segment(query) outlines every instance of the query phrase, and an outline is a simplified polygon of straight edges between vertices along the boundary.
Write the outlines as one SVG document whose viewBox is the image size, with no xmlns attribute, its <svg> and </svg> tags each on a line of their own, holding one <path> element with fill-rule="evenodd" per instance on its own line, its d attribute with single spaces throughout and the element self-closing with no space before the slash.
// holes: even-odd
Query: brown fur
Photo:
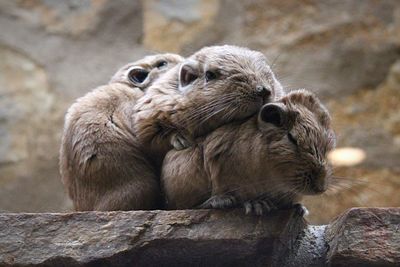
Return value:
<svg viewBox="0 0 400 267">
<path fill-rule="evenodd" d="M 162 74 L 182 60 L 181 56 L 170 54 L 165 54 L 146 57 L 136 62 L 126 65 L 115 74 L 108 85 L 98 87 L 76 101 L 69 109 L 66 115 L 60 155 L 60 169 L 63 182 L 74 204 L 75 210 L 120 210 L 153 209 L 158 207 L 158 199 L 160 195 L 158 178 L 154 169 L 148 158 L 143 153 L 137 141 L 133 128 L 133 107 L 139 98 L 143 96 L 145 89 Z M 148 71 L 148 77 L 141 83 L 132 82 L 128 78 L 128 72 L 133 67 L 139 67 Z M 168 61 L 168 66 L 157 67 L 160 61 Z"/>
<path fill-rule="evenodd" d="M 243 119 L 256 113 L 263 104 L 283 95 L 282 87 L 275 77 L 267 63 L 265 56 L 258 52 L 239 47 L 226 45 L 207 47 L 202 49 L 168 72 L 148 89 L 146 95 L 138 102 L 135 122 L 137 135 L 143 144 L 147 144 L 147 153 L 161 162 L 165 154 L 171 147 L 171 142 L 175 147 L 180 145 L 187 146 L 186 142 L 203 135 L 226 123 Z M 261 95 L 256 92 L 257 86 L 264 86 L 269 94 Z M 215 79 L 206 80 L 206 72 L 211 72 L 215 73 Z M 185 137 L 179 140 L 180 135 Z M 186 77 L 193 77 L 191 80 Z"/>
<path fill-rule="evenodd" d="M 289 206 L 298 201 L 301 195 L 322 193 L 327 188 L 331 171 L 326 159 L 327 153 L 335 146 L 335 136 L 330 126 L 330 118 L 328 112 L 315 96 L 306 91 L 300 90 L 289 94 L 275 103 L 265 105 L 258 115 L 252 117 L 244 122 L 238 122 L 225 125 L 212 132 L 195 146 L 181 151 L 172 150 L 166 156 L 162 171 L 162 182 L 169 209 L 181 209 L 197 207 L 212 208 L 222 208 L 235 206 L 241 204 L 245 206 L 247 212 L 251 211 L 261 214 L 277 207 Z M 284 111 L 284 119 L 281 126 L 265 122 L 265 107 L 278 104 Z M 291 143 L 288 133 L 292 135 L 298 144 Z"/>
</svg>

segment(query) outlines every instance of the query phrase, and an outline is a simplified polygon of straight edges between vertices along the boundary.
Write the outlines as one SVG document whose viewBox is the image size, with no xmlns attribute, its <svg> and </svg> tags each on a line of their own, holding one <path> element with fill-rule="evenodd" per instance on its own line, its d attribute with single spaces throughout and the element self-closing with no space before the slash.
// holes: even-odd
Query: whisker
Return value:
<svg viewBox="0 0 400 267">
<path fill-rule="evenodd" d="M 207 103 L 205 106 L 196 108 L 181 119 L 181 121 L 190 122 L 194 121 L 192 120 L 197 120 L 198 118 L 203 116 L 211 112 L 215 112 L 215 110 L 220 110 L 221 108 L 222 107 L 229 106 L 231 101 L 234 100 L 233 96 L 230 97 L 226 97 L 221 99 L 219 99 L 216 101 Z"/>
</svg>

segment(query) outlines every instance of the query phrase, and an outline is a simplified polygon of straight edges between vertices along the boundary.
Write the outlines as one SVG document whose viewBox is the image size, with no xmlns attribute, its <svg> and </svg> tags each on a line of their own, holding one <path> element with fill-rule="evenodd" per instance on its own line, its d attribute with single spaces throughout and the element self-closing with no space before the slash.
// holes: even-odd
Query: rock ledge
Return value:
<svg viewBox="0 0 400 267">
<path fill-rule="evenodd" d="M 200 266 L 342 266 L 350 264 L 354 266 L 396 266 L 400 261 L 400 208 L 392 208 L 370 209 L 351 209 L 329 225 L 325 226 L 308 226 L 301 216 L 294 210 L 280 211 L 264 217 L 245 216 L 241 210 L 226 211 L 204 210 L 105 212 L 14 214 L 0 214 L 0 266 L 187 266 L 191 265 Z"/>
</svg>

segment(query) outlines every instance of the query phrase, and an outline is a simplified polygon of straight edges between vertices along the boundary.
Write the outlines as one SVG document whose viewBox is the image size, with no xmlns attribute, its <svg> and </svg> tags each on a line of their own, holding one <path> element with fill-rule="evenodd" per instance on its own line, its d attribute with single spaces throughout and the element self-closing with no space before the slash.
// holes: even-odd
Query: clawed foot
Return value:
<svg viewBox="0 0 400 267">
<path fill-rule="evenodd" d="M 297 214 L 302 217 L 307 216 L 309 213 L 308 209 L 303 205 L 299 203 L 294 203 L 296 204 L 292 204 L 294 205 L 291 207 L 295 209 Z"/>
<path fill-rule="evenodd" d="M 182 134 L 176 133 L 178 134 L 174 134 L 171 138 L 171 144 L 174 148 L 176 150 L 182 150 L 191 146 L 192 146 L 192 143 L 186 138 L 181 135 Z"/>
<path fill-rule="evenodd" d="M 199 208 L 204 209 L 211 209 L 209 208 L 216 209 L 224 209 L 236 207 L 238 203 L 238 199 L 234 196 L 230 194 L 225 194 L 227 195 L 218 195 L 210 197 L 209 199 L 199 206 Z"/>
<path fill-rule="evenodd" d="M 248 214 L 253 214 L 261 216 L 261 215 L 266 214 L 272 211 L 277 209 L 273 202 L 268 199 L 262 199 L 260 200 L 251 200 L 247 201 L 243 204 L 245 209 L 245 213 Z"/>
</svg>

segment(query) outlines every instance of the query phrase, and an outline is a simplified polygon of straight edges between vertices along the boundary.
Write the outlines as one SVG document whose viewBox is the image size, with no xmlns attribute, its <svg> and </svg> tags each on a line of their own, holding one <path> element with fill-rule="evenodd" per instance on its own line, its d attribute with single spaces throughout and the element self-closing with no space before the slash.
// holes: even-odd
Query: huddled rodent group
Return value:
<svg viewBox="0 0 400 267">
<path fill-rule="evenodd" d="M 329 114 L 317 98 L 306 91 L 300 90 L 286 95 L 262 53 L 245 48 L 225 45 L 205 47 L 186 59 L 174 54 L 164 54 L 151 56 L 125 66 L 114 75 L 108 85 L 99 87 L 76 101 L 67 112 L 60 154 L 60 168 L 63 181 L 76 210 L 116 210 L 200 208 L 225 208 L 243 205 L 247 211 L 260 214 L 269 210 L 294 204 L 302 194 L 323 193 L 329 181 L 330 170 L 326 160 L 326 153 L 333 148 L 335 138 L 331 128 Z"/>
</svg>

